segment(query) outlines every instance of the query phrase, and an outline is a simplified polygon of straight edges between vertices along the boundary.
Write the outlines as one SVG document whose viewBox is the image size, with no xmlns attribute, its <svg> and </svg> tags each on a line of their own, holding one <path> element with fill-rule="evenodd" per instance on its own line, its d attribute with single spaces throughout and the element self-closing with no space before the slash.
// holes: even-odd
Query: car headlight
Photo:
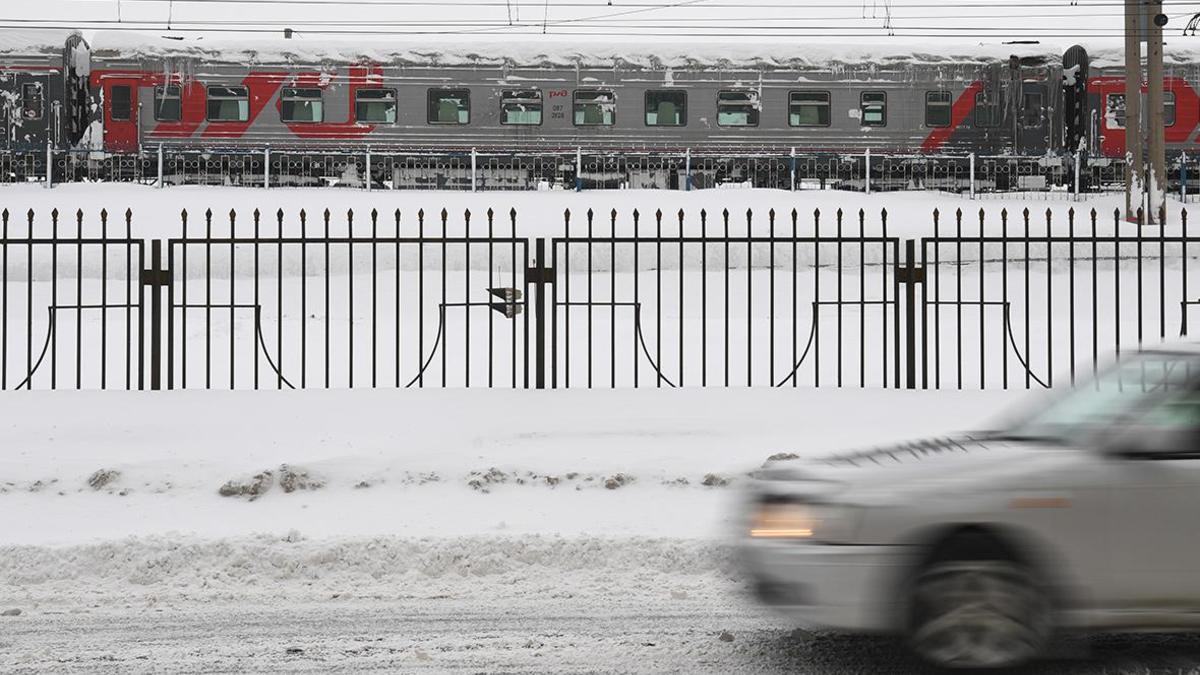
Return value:
<svg viewBox="0 0 1200 675">
<path fill-rule="evenodd" d="M 832 542 L 846 542 L 853 536 L 856 523 L 855 511 L 848 506 L 787 501 L 763 501 L 756 505 L 751 515 L 748 535 L 754 539 L 805 540 Z"/>
</svg>

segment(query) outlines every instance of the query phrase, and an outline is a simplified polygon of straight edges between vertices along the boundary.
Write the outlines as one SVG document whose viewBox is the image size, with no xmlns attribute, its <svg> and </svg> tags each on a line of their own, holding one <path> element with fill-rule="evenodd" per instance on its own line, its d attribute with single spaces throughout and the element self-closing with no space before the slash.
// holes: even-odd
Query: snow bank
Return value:
<svg viewBox="0 0 1200 675">
<path fill-rule="evenodd" d="M 496 391 L 474 390 L 124 393 L 118 392 L 14 392 L 4 395 L 0 437 L 0 529 L 4 543 L 62 545 L 168 535 L 212 539 L 295 533 L 307 538 L 380 537 L 566 536 L 708 538 L 722 535 L 740 477 L 779 450 L 805 455 L 973 427 L 1017 396 L 1010 392 L 924 392 L 782 389 Z M 274 471 L 276 484 L 258 498 L 219 495 L 223 484 L 251 479 L 265 470 Z M 278 482 L 282 464 L 321 482 L 321 488 L 286 491 Z M 846 424 L 870 410 L 872 425 Z M 488 474 L 503 474 L 504 480 L 480 479 Z M 97 486 L 97 471 L 109 476 Z"/>
</svg>

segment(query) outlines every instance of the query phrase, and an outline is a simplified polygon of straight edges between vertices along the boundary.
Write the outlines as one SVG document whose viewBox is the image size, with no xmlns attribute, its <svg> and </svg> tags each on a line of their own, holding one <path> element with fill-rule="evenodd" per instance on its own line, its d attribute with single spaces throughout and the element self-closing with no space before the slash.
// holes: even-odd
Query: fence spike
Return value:
<svg viewBox="0 0 1200 675">
<path fill-rule="evenodd" d="M 938 226 L 940 222 L 940 212 L 936 207 L 933 212 L 934 236 L 936 239 Z"/>
<path fill-rule="evenodd" d="M 685 218 L 685 213 L 683 209 L 681 208 L 678 212 L 678 220 L 680 224 L 681 229 Z"/>
<path fill-rule="evenodd" d="M 1046 220 L 1048 228 L 1052 224 L 1052 210 L 1049 208 L 1047 208 L 1045 214 L 1046 212 Z"/>
<path fill-rule="evenodd" d="M 564 222 L 565 226 L 569 227 L 571 218 L 571 213 L 569 208 L 564 210 Z"/>
<path fill-rule="evenodd" d="M 1070 221 L 1073 221 L 1075 216 L 1075 210 L 1072 206 L 1068 210 L 1068 217 Z"/>
<path fill-rule="evenodd" d="M 83 209 L 78 209 L 76 213 L 76 218 L 77 224 L 80 228 L 82 226 L 83 216 Z"/>
<path fill-rule="evenodd" d="M 724 208 L 722 214 L 723 212 L 723 217 L 727 219 L 729 215 L 729 213 L 728 208 Z"/>
<path fill-rule="evenodd" d="M 30 208 L 27 212 L 27 218 L 30 225 L 31 227 L 35 216 L 34 210 Z"/>
<path fill-rule="evenodd" d="M 815 220 L 819 219 L 821 213 L 819 208 L 815 208 L 813 212 L 813 216 Z"/>
<path fill-rule="evenodd" d="M 470 209 L 465 209 L 464 214 L 464 221 L 467 226 L 469 226 L 471 221 L 471 213 Z M 375 214 L 373 210 L 372 215 L 372 222 L 376 221 L 375 220 Z"/>
<path fill-rule="evenodd" d="M 934 207 L 932 214 L 935 221 L 939 218 L 940 213 L 938 208 Z"/>
<path fill-rule="evenodd" d="M 325 208 L 323 214 L 326 221 L 330 220 L 331 213 L 329 208 Z"/>
<path fill-rule="evenodd" d="M 57 222 L 59 215 L 59 210 L 56 208 L 54 208 L 51 213 L 52 219 Z"/>
<path fill-rule="evenodd" d="M 348 232 L 352 231 L 354 219 L 354 214 L 353 209 L 347 209 L 347 216 Z"/>
<path fill-rule="evenodd" d="M 791 211 L 791 215 L 794 222 L 796 220 L 798 216 L 798 212 L 797 208 L 793 207 Z"/>
<path fill-rule="evenodd" d="M 3 210 L 2 214 L 0 214 L 3 218 L 3 219 L 7 221 L 9 217 L 9 210 L 6 206 Z"/>
<path fill-rule="evenodd" d="M 440 213 L 443 223 L 448 219 L 448 211 L 444 206 Z"/>
<path fill-rule="evenodd" d="M 632 211 L 632 215 L 635 221 L 635 222 L 640 218 L 640 214 L 638 209 L 636 208 Z"/>
<path fill-rule="evenodd" d="M 211 208 L 208 208 L 205 213 L 205 215 L 207 220 L 211 220 L 212 215 L 212 211 Z"/>
<path fill-rule="evenodd" d="M 616 217 L 617 219 L 618 214 L 617 210 L 615 208 L 611 210 L 610 214 L 612 222 L 615 223 Z"/>
</svg>

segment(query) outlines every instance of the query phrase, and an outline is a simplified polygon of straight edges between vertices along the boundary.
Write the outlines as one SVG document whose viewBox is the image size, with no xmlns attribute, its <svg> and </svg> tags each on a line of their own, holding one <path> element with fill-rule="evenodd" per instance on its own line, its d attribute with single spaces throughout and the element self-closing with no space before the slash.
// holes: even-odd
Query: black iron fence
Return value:
<svg viewBox="0 0 1200 675">
<path fill-rule="evenodd" d="M 176 238 L 135 239 L 131 211 L 114 223 L 104 211 L 92 222 L 79 211 L 72 216 L 0 213 L 0 389 L 69 388 L 173 389 L 196 388 L 509 387 L 514 388 L 744 386 L 987 388 L 1050 386 L 1087 376 L 1110 354 L 1188 334 L 1189 312 L 1200 300 L 1189 275 L 1200 241 L 1188 232 L 1186 210 L 1164 229 L 1100 213 L 987 213 L 930 214 L 927 237 L 898 236 L 887 212 L 601 213 L 563 214 L 560 226 L 535 225 L 543 237 L 526 237 L 517 213 L 322 213 L 182 214 Z"/>
</svg>

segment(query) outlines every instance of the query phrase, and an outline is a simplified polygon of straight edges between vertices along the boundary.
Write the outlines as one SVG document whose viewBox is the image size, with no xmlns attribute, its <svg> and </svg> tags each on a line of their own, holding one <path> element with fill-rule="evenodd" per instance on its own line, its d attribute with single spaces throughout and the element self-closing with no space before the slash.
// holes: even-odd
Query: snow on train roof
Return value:
<svg viewBox="0 0 1200 675">
<path fill-rule="evenodd" d="M 99 31 L 90 40 L 96 56 L 111 58 L 191 58 L 230 63 L 348 63 L 369 62 L 407 65 L 548 67 L 743 68 L 813 69 L 854 64 L 936 64 L 945 65 L 995 62 L 1015 54 L 1057 60 L 1063 51 L 1043 45 L 936 44 L 911 42 L 812 43 L 710 42 L 702 44 L 666 41 L 649 48 L 640 43 L 584 42 L 576 40 L 464 41 L 459 38 L 375 38 L 311 39 L 298 33 L 294 38 L 268 37 L 232 38 L 220 35 L 182 35 L 175 39 L 148 33 Z"/>
<path fill-rule="evenodd" d="M 81 31 L 65 30 L 35 29 L 0 29 L 0 55 L 18 55 L 22 56 L 39 55 L 56 55 L 61 56 L 68 37 Z"/>
</svg>

